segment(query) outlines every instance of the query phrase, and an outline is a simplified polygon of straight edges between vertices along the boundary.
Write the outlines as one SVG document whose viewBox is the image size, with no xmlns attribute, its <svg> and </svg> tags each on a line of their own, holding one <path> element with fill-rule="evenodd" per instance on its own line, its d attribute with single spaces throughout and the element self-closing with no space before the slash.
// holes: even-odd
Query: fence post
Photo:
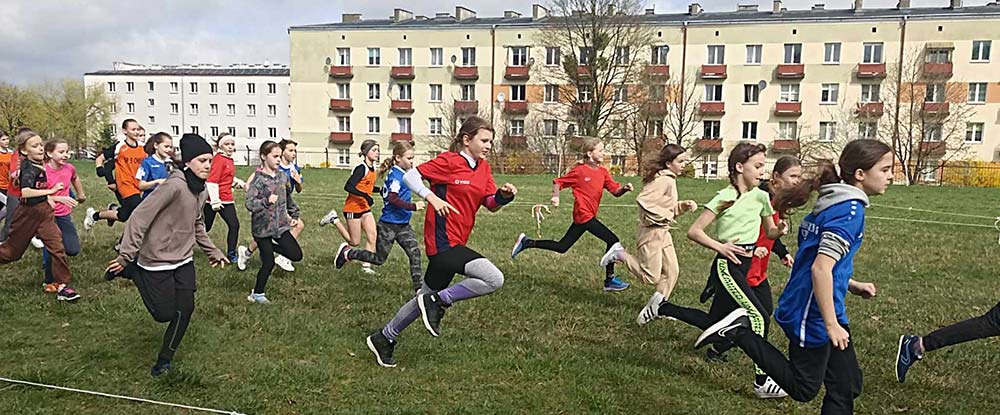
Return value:
<svg viewBox="0 0 1000 415">
<path fill-rule="evenodd" d="M 329 156 L 329 148 L 327 147 L 328 148 L 324 148 L 325 157 L 325 161 L 328 169 L 330 167 Z"/>
</svg>

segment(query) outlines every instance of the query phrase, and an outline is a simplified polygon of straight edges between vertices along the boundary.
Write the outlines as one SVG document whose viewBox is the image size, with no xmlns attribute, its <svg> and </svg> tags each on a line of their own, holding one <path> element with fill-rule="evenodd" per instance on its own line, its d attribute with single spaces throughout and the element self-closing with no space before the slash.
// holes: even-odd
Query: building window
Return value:
<svg viewBox="0 0 1000 415">
<path fill-rule="evenodd" d="M 277 128 L 273 127 L 268 127 L 268 137 L 274 139 L 278 138 L 277 137 Z"/>
<path fill-rule="evenodd" d="M 705 86 L 705 102 L 722 102 L 723 98 L 723 94 L 722 93 L 723 89 L 723 85 L 719 84 L 710 84 Z"/>
<path fill-rule="evenodd" d="M 189 85 L 189 90 L 191 94 L 197 94 L 198 92 L 198 83 L 196 82 L 190 82 Z"/>
<path fill-rule="evenodd" d="M 256 127 L 248 127 L 248 138 L 257 138 Z"/>
<path fill-rule="evenodd" d="M 863 122 L 859 124 L 859 138 L 864 139 L 877 139 L 878 135 L 877 127 L 877 123 L 873 122 Z"/>
<path fill-rule="evenodd" d="M 626 122 L 623 120 L 615 120 L 612 127 L 611 136 L 617 138 L 621 138 L 625 136 L 626 130 Z"/>
<path fill-rule="evenodd" d="M 368 66 L 379 66 L 381 61 L 380 54 L 380 48 L 368 48 Z"/>
<path fill-rule="evenodd" d="M 592 98 L 592 85 L 578 85 L 578 102 L 591 102 Z"/>
<path fill-rule="evenodd" d="M 558 85 L 550 84 L 546 84 L 544 91 L 544 102 L 549 103 L 559 102 L 559 89 Z"/>
<path fill-rule="evenodd" d="M 236 114 L 236 105 L 234 104 L 227 104 L 227 115 L 230 116 L 235 116 Z"/>
<path fill-rule="evenodd" d="M 969 103 L 982 104 L 986 102 L 987 87 L 987 83 L 969 83 L 969 95 L 968 99 Z"/>
<path fill-rule="evenodd" d="M 151 124 L 155 124 L 155 116 L 148 116 L 148 123 Z"/>
<path fill-rule="evenodd" d="M 194 103 L 195 104 L 190 104 L 190 115 L 198 115 L 199 111 L 199 107 L 198 104 Z"/>
<path fill-rule="evenodd" d="M 651 65 L 668 65 L 668 57 L 669 47 L 665 45 L 652 47 L 651 54 Z"/>
<path fill-rule="evenodd" d="M 982 143 L 983 139 L 984 123 L 967 123 L 966 137 L 965 140 L 968 143 Z"/>
<path fill-rule="evenodd" d="M 350 148 L 337 148 L 337 164 L 340 166 L 345 166 L 349 165 L 350 161 Z"/>
<path fill-rule="evenodd" d="M 988 62 L 990 59 L 991 40 L 977 40 L 973 41 L 972 50 L 972 55 L 971 60 L 974 62 Z"/>
<path fill-rule="evenodd" d="M 862 84 L 861 87 L 861 102 L 867 103 L 871 103 L 880 102 L 880 84 Z"/>
<path fill-rule="evenodd" d="M 579 65 L 583 66 L 585 65 L 589 65 L 592 60 L 594 56 L 594 49 L 591 47 L 579 47 L 579 56 L 578 61 Z"/>
<path fill-rule="evenodd" d="M 127 114 L 134 114 L 135 112 L 135 104 L 131 102 L 127 102 L 129 103 L 126 103 L 126 110 Z"/>
<path fill-rule="evenodd" d="M 948 49 L 928 49 L 925 53 L 925 62 L 932 63 L 950 63 L 951 61 L 950 55 L 951 51 Z"/>
<path fill-rule="evenodd" d="M 350 94 L 350 83 L 337 83 L 338 91 L 338 99 L 350 99 L 351 95 Z"/>
<path fill-rule="evenodd" d="M 821 89 L 821 103 L 828 104 L 833 104 L 837 102 L 839 98 L 839 84 L 822 84 Z"/>
<path fill-rule="evenodd" d="M 443 134 L 443 123 L 441 118 L 434 117 L 429 119 L 429 131 L 430 135 L 438 136 Z"/>
<path fill-rule="evenodd" d="M 631 55 L 630 54 L 630 48 L 627 46 L 623 46 L 621 47 L 616 47 L 614 51 L 613 61 L 615 65 L 625 66 L 629 64 Z"/>
<path fill-rule="evenodd" d="M 526 101 L 526 85 L 510 85 L 510 101 Z"/>
<path fill-rule="evenodd" d="M 707 64 L 712 65 L 721 65 L 725 64 L 724 56 L 725 54 L 725 45 L 710 45 L 707 47 L 708 51 L 708 55 Z"/>
<path fill-rule="evenodd" d="M 179 104 L 177 103 L 171 103 L 170 106 L 171 110 L 171 114 L 175 115 L 179 114 Z"/>
<path fill-rule="evenodd" d="M 218 83 L 214 82 L 211 82 L 210 85 L 210 94 L 217 94 L 218 92 Z"/>
<path fill-rule="evenodd" d="M 544 119 L 543 122 L 543 137 L 554 137 L 558 135 L 559 128 L 558 127 L 559 121 L 555 119 Z"/>
<path fill-rule="evenodd" d="M 194 134 L 199 134 L 199 127 L 197 126 L 191 126 L 191 133 Z"/>
<path fill-rule="evenodd" d="M 742 124 L 742 134 L 741 138 L 744 140 L 757 140 L 758 122 L 754 121 L 743 121 Z"/>
<path fill-rule="evenodd" d="M 376 101 L 380 99 L 380 84 L 376 83 L 368 83 L 368 100 L 372 101 Z"/>
<path fill-rule="evenodd" d="M 510 66 L 527 66 L 528 52 L 527 47 L 521 46 L 510 47 Z"/>
<path fill-rule="evenodd" d="M 930 142 L 934 142 L 941 141 L 942 137 L 942 124 L 928 124 L 924 126 L 924 141 Z"/>
<path fill-rule="evenodd" d="M 618 85 L 615 89 L 613 98 L 614 102 L 628 102 L 627 85 Z"/>
<path fill-rule="evenodd" d="M 398 132 L 405 134 L 412 134 L 412 122 L 411 118 L 407 117 L 402 117 L 397 119 L 398 123 Z"/>
<path fill-rule="evenodd" d="M 836 122 L 829 121 L 819 122 L 819 134 L 818 141 L 823 142 L 830 142 L 834 141 L 836 133 Z"/>
<path fill-rule="evenodd" d="M 231 95 L 235 94 L 236 92 L 236 87 L 235 83 L 227 83 L 227 93 Z"/>
<path fill-rule="evenodd" d="M 652 137 L 659 137 L 663 135 L 663 120 L 649 120 L 648 125 L 647 132 L 647 136 Z M 575 135 L 575 125 L 570 125 Z"/>
<path fill-rule="evenodd" d="M 116 91 L 116 83 L 114 82 L 107 82 L 107 92 L 111 93 L 115 93 Z"/>
<path fill-rule="evenodd" d="M 337 48 L 338 66 L 351 66 L 351 61 L 350 48 Z"/>
<path fill-rule="evenodd" d="M 236 127 L 232 126 L 228 126 L 227 129 L 228 134 L 235 137 L 236 135 Z"/>
<path fill-rule="evenodd" d="M 665 85 L 657 84 L 653 84 L 649 86 L 649 90 L 648 94 L 649 96 L 649 100 L 653 102 L 662 102 L 665 97 Z"/>
<path fill-rule="evenodd" d="M 276 105 L 271 104 L 269 105 L 268 106 L 268 116 L 271 117 L 275 117 L 276 115 Z"/>
<path fill-rule="evenodd" d="M 516 137 L 524 136 L 524 129 L 525 121 L 522 119 L 515 119 L 510 121 L 510 136 L 518 136 Z"/>
<path fill-rule="evenodd" d="M 779 138 L 783 140 L 796 140 L 798 131 L 797 122 L 791 121 L 789 122 L 779 122 Z"/>
<path fill-rule="evenodd" d="M 780 91 L 779 102 L 799 102 L 799 92 L 800 88 L 799 84 L 782 84 Z"/>
<path fill-rule="evenodd" d="M 760 92 L 758 84 L 744 84 L 744 93 L 743 104 L 757 104 L 759 101 L 759 94 Z"/>
<path fill-rule="evenodd" d="M 256 94 L 256 85 L 253 83 L 249 83 L 248 82 L 247 87 L 248 94 L 252 95 Z"/>
<path fill-rule="evenodd" d="M 465 84 L 461 86 L 461 95 L 462 101 L 476 101 L 475 84 Z"/>
<path fill-rule="evenodd" d="M 254 104 L 248 104 L 247 109 L 247 115 L 252 117 L 256 115 L 256 105 Z"/>
<path fill-rule="evenodd" d="M 709 178 L 714 178 L 718 177 L 718 166 L 719 162 L 718 155 L 712 154 L 706 157 L 702 164 L 702 177 Z"/>
<path fill-rule="evenodd" d="M 430 48 L 430 66 L 443 66 L 444 62 L 443 55 L 443 48 Z"/>
<path fill-rule="evenodd" d="M 134 82 L 126 82 L 126 93 L 133 93 L 134 91 Z"/>
<path fill-rule="evenodd" d="M 926 88 L 925 101 L 927 102 L 938 103 L 943 102 L 944 98 L 945 86 L 944 84 L 928 84 Z"/>
<path fill-rule="evenodd" d="M 171 132 L 173 136 L 176 136 L 180 135 L 180 127 L 176 125 L 172 125 L 171 128 Z"/>
<path fill-rule="evenodd" d="M 111 103 L 110 104 L 110 112 L 113 113 L 117 113 L 117 104 L 113 102 Z"/>
<path fill-rule="evenodd" d="M 338 126 L 338 132 L 351 132 L 350 117 L 348 116 L 337 116 Z"/>
<path fill-rule="evenodd" d="M 380 133 L 380 118 L 375 116 L 367 116 L 368 124 L 368 133 L 374 134 L 376 133 Z"/>
<path fill-rule="evenodd" d="M 219 127 L 217 126 L 212 126 L 210 127 L 211 137 L 218 137 L 219 135 Z"/>
<path fill-rule="evenodd" d="M 412 100 L 412 84 L 399 84 L 397 89 L 398 91 L 398 99 L 401 100 L 408 101 Z"/>
<path fill-rule="evenodd" d="M 762 56 L 762 45 L 746 45 L 746 64 L 751 65 L 757 65 L 761 64 Z"/>
<path fill-rule="evenodd" d="M 704 129 L 703 138 L 708 139 L 720 139 L 721 125 L 721 121 L 704 121 L 703 123 Z"/>
<path fill-rule="evenodd" d="M 802 44 L 784 44 L 784 64 L 801 64 Z"/>
<path fill-rule="evenodd" d="M 276 83 L 268 83 L 268 94 L 271 95 L 275 95 L 277 92 L 277 88 Z"/>
<path fill-rule="evenodd" d="M 462 59 L 462 66 L 467 67 L 471 67 L 476 66 L 476 49 L 473 47 L 461 47 Z"/>
<path fill-rule="evenodd" d="M 443 88 L 441 84 L 430 84 L 430 102 L 441 102 L 443 95 Z"/>
<path fill-rule="evenodd" d="M 862 62 L 866 64 L 878 64 L 883 63 L 883 43 L 864 43 L 863 48 L 864 46 L 863 58 Z"/>
<path fill-rule="evenodd" d="M 210 114 L 211 116 L 215 116 L 218 115 L 218 104 L 210 104 Z"/>
<path fill-rule="evenodd" d="M 399 62 L 399 66 L 412 66 L 412 48 L 398 48 Z"/>
<path fill-rule="evenodd" d="M 170 82 L 170 93 L 175 94 L 179 92 L 179 83 L 177 82 Z"/>
<path fill-rule="evenodd" d="M 561 63 L 561 56 L 559 47 L 546 47 L 546 55 L 545 66 L 559 66 Z"/>
<path fill-rule="evenodd" d="M 150 107 L 154 107 L 155 105 L 155 99 L 151 98 L 149 98 L 148 101 L 148 106 Z"/>
<path fill-rule="evenodd" d="M 154 82 L 153 81 L 149 81 L 148 83 L 147 81 L 148 88 L 148 92 L 154 92 L 155 88 Z"/>
</svg>

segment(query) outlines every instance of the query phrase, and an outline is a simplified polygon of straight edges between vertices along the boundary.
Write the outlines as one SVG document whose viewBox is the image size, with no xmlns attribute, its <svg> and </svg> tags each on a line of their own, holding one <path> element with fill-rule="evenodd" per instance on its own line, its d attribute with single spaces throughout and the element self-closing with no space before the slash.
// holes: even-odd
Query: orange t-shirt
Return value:
<svg viewBox="0 0 1000 415">
<path fill-rule="evenodd" d="M 117 191 L 122 198 L 125 198 L 142 193 L 137 186 L 139 181 L 136 177 L 136 174 L 143 160 L 148 156 L 145 151 L 143 146 L 139 145 L 132 147 L 125 142 L 120 144 L 116 155 L 115 168 L 115 174 Z"/>
<path fill-rule="evenodd" d="M 376 170 L 367 166 L 362 162 L 355 170 L 351 176 L 362 176 L 353 188 L 370 196 L 373 191 L 377 176 Z M 371 210 L 371 206 L 367 200 L 360 196 L 349 193 L 345 202 L 344 212 L 351 213 L 362 213 Z"/>
<path fill-rule="evenodd" d="M 10 181 L 10 164 L 12 152 L 2 152 L 0 155 L 0 189 L 6 190 L 9 185 Z"/>
</svg>

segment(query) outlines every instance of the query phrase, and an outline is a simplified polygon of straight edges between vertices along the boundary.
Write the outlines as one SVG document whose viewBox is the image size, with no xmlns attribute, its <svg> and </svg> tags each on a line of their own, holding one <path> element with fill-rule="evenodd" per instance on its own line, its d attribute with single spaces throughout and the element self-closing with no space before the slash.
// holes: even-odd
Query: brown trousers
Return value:
<svg viewBox="0 0 1000 415">
<path fill-rule="evenodd" d="M 637 248 L 635 257 L 626 253 L 624 261 L 630 272 L 648 284 L 655 285 L 658 291 L 668 297 L 677 281 L 679 270 L 679 265 L 671 235 L 668 227 L 651 227 L 639 225 L 637 236 Z"/>
<path fill-rule="evenodd" d="M 19 260 L 30 244 L 31 238 L 37 235 L 43 242 L 52 259 L 52 269 L 54 281 L 58 284 L 69 284 L 71 280 L 71 274 L 69 269 L 61 232 L 56 223 L 52 207 L 47 202 L 33 205 L 19 204 L 14 212 L 7 241 L 0 245 L 0 264 Z"/>
</svg>

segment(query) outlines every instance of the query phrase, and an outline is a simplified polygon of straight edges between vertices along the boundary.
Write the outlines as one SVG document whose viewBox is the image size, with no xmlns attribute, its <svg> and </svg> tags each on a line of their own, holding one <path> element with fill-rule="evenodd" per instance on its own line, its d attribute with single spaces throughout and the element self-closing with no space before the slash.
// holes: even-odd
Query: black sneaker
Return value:
<svg viewBox="0 0 1000 415">
<path fill-rule="evenodd" d="M 432 336 L 437 337 L 440 335 L 440 322 L 444 315 L 446 307 L 436 293 L 434 294 L 422 294 L 417 297 L 422 320 L 426 329 L 429 331 Z"/>
<path fill-rule="evenodd" d="M 393 353 L 396 342 L 392 341 L 385 337 L 380 328 L 366 338 L 366 342 L 369 349 L 374 354 L 378 364 L 384 367 L 396 367 L 396 362 L 393 357 Z"/>
<path fill-rule="evenodd" d="M 153 378 L 158 378 L 162 375 L 170 371 L 171 369 L 171 365 L 169 361 L 161 363 L 158 363 L 153 366 L 151 370 L 151 374 Z"/>
<path fill-rule="evenodd" d="M 341 244 L 337 250 L 337 254 L 335 258 L 335 265 L 336 269 L 340 269 L 350 260 L 347 256 L 350 249 L 350 245 L 345 242 Z"/>
<path fill-rule="evenodd" d="M 712 344 L 721 343 L 733 340 L 733 336 L 739 328 L 751 328 L 751 324 L 746 310 L 742 308 L 738 308 L 718 322 L 711 326 L 701 334 L 694 344 L 696 349 L 708 344 Z"/>
</svg>

